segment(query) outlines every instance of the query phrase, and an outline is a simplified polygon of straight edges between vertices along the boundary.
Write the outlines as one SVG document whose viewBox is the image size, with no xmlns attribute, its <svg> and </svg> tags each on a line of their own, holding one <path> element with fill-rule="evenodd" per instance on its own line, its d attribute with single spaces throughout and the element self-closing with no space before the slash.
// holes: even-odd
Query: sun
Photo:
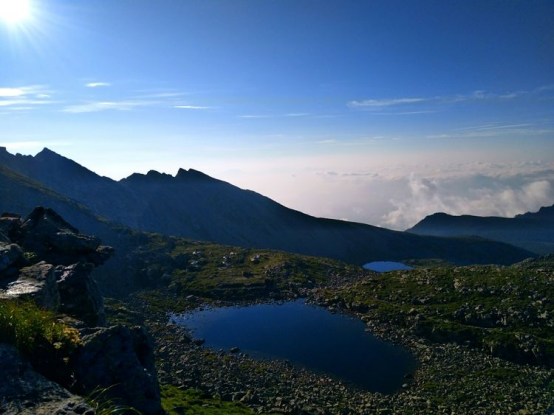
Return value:
<svg viewBox="0 0 554 416">
<path fill-rule="evenodd" d="M 0 20 L 2 20 L 9 24 L 15 24 L 20 22 L 24 20 L 29 17 L 31 10 L 30 4 L 29 0 L 0 0 Z"/>
</svg>

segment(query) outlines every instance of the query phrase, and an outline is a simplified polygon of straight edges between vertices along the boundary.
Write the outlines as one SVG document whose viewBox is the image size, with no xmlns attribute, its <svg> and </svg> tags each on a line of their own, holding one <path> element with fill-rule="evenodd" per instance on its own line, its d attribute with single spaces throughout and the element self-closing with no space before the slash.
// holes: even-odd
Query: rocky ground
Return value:
<svg viewBox="0 0 554 416">
<path fill-rule="evenodd" d="M 265 253 L 254 263 L 255 250 L 239 260 L 230 256 L 233 248 L 185 246 L 178 242 L 173 246 L 161 248 L 168 255 L 186 256 L 188 266 L 174 272 L 164 269 L 165 276 L 173 274 L 168 291 L 152 291 L 140 294 L 128 303 L 127 315 L 144 318 L 155 338 L 158 375 L 162 383 L 205 391 L 213 396 L 243 402 L 256 413 L 448 414 L 544 414 L 554 409 L 554 372 L 549 364 L 551 306 L 544 298 L 550 296 L 554 273 L 551 258 L 528 262 L 507 268 L 492 266 L 451 267 L 440 263 L 434 268 L 420 268 L 413 271 L 378 274 L 315 259 L 298 259 L 294 262 L 272 252 Z M 415 374 L 408 374 L 403 388 L 397 394 L 387 395 L 363 391 L 327 376 L 315 374 L 292 366 L 282 361 L 262 361 L 228 351 L 213 351 L 191 340 L 187 331 L 168 323 L 168 310 L 180 312 L 197 308 L 203 302 L 209 307 L 279 301 L 304 297 L 336 313 L 354 314 L 365 322 L 369 330 L 381 338 L 407 347 L 418 359 L 419 367 Z M 251 290 L 252 278 L 259 280 L 270 278 L 273 283 L 264 290 Z"/>
<path fill-rule="evenodd" d="M 106 327 L 104 300 L 92 272 L 106 261 L 113 252 L 111 247 L 102 246 L 97 238 L 81 234 L 51 209 L 37 207 L 25 218 L 12 214 L 0 214 L 0 369 L 0 414 L 75 414 L 101 412 L 110 407 L 110 411 L 127 412 L 133 409 L 148 414 L 158 414 L 162 409 L 151 341 L 144 328 L 117 325 Z"/>
<path fill-rule="evenodd" d="M 11 334 L 12 319 L 4 319 L 0 332 L 0 360 L 12 361 L 11 370 L 28 373 L 29 386 L 5 372 L 0 374 L 0 413 L 64 412 L 75 413 L 95 411 L 78 396 L 90 395 L 97 386 L 111 387 L 108 394 L 131 411 L 129 405 L 147 414 L 161 411 L 158 378 L 168 401 L 195 406 L 195 413 L 205 409 L 246 409 L 223 401 L 243 403 L 255 413 L 352 414 L 448 414 L 539 414 L 554 411 L 554 306 L 549 301 L 554 295 L 554 258 L 547 257 L 508 267 L 489 266 L 418 268 L 412 271 L 377 274 L 335 261 L 266 250 L 249 250 L 141 233 L 134 236 L 139 245 L 125 263 L 125 272 L 133 276 L 130 295 L 105 302 L 91 272 L 110 255 L 111 249 L 101 246 L 98 239 L 82 235 L 52 211 L 39 208 L 24 219 L 10 213 L 0 217 L 0 302 L 32 302 L 55 317 L 79 336 L 63 365 L 40 365 L 32 360 L 45 354 L 22 348 Z M 357 316 L 380 338 L 403 345 L 413 353 L 420 364 L 415 374 L 406 374 L 403 388 L 392 396 L 364 391 L 328 376 L 307 371 L 283 361 L 255 360 L 237 351 L 212 351 L 190 337 L 186 329 L 169 323 L 168 314 L 199 308 L 290 300 L 303 296 L 334 313 L 346 313 Z M 60 368 L 76 377 L 74 381 L 45 382 Z M 99 279 L 99 287 L 107 289 L 111 278 Z M 56 357 L 56 341 L 45 342 Z M 188 410 L 179 405 L 180 413 Z"/>
<path fill-rule="evenodd" d="M 239 352 L 216 351 L 203 347 L 200 340 L 193 340 L 185 329 L 175 325 L 151 322 L 155 340 L 159 379 L 162 384 L 172 384 L 184 389 L 200 389 L 225 400 L 240 401 L 259 414 L 391 414 L 544 414 L 554 407 L 554 371 L 536 366 L 521 365 L 493 357 L 481 351 L 452 343 L 438 344 L 409 334 L 402 329 L 380 326 L 368 321 L 368 329 L 387 340 L 399 343 L 410 349 L 418 359 L 419 366 L 415 374 L 406 374 L 404 387 L 396 394 L 388 395 L 363 391 L 326 375 L 317 374 L 295 367 L 284 361 L 270 361 L 253 359 Z"/>
</svg>

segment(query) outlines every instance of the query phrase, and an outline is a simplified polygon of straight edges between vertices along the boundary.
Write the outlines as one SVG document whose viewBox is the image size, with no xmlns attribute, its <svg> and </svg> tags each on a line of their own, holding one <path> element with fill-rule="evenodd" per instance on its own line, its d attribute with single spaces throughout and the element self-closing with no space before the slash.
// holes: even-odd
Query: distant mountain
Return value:
<svg viewBox="0 0 554 416">
<path fill-rule="evenodd" d="M 82 204 L 56 192 L 37 181 L 1 165 L 0 166 L 0 213 L 6 212 L 19 213 L 29 212 L 37 206 L 42 206 L 52 208 L 63 217 L 70 218 L 73 223 L 78 224 L 80 232 L 101 236 L 115 243 L 118 239 L 118 230 L 115 226 Z"/>
<path fill-rule="evenodd" d="M 538 212 L 521 214 L 513 218 L 493 217 L 482 217 L 466 215 L 460 216 L 454 216 L 443 213 L 434 214 L 427 217 L 407 231 L 418 235 L 441 236 L 478 236 L 489 239 L 508 243 L 535 252 L 542 254 L 554 253 L 554 206 L 542 207 Z"/>
<path fill-rule="evenodd" d="M 24 212 L 39 204 L 50 206 L 86 233 L 100 235 L 108 244 L 115 245 L 104 228 L 94 230 L 89 218 L 101 218 L 139 230 L 246 247 L 269 248 L 316 256 L 333 258 L 360 265 L 373 260 L 397 260 L 431 258 L 441 258 L 458 264 L 485 263 L 509 264 L 530 257 L 532 253 L 502 243 L 492 242 L 479 238 L 446 238 L 424 237 L 351 222 L 316 218 L 285 207 L 266 197 L 252 191 L 244 190 L 194 170 L 180 170 L 175 177 L 153 171 L 145 175 L 135 174 L 118 182 L 98 175 L 73 161 L 46 149 L 35 156 L 12 155 L 0 147 L 1 180 L 9 186 L 0 186 L 0 210 Z M 44 202 L 47 197 L 61 207 Z M 84 219 L 81 208 L 88 213 Z"/>
</svg>

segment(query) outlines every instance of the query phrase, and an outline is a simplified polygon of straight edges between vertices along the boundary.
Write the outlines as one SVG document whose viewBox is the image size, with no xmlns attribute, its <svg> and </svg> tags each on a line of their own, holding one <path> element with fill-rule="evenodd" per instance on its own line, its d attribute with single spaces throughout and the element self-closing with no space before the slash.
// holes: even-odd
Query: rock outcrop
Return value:
<svg viewBox="0 0 554 416">
<path fill-rule="evenodd" d="M 73 317 L 77 317 L 87 325 L 92 326 L 101 326 L 105 325 L 105 317 L 103 299 L 99 288 L 96 282 L 91 275 L 94 268 L 91 263 L 82 263 L 81 262 L 68 266 L 56 266 L 56 275 L 57 285 L 59 290 L 61 303 L 59 311 Z"/>
<path fill-rule="evenodd" d="M 11 267 L 16 265 L 17 263 L 21 263 L 24 259 L 23 252 L 19 246 L 15 244 L 10 244 L 8 238 L 0 234 L 0 273 Z"/>
<path fill-rule="evenodd" d="M 0 219 L 0 302 L 13 299 L 31 301 L 41 308 L 68 316 L 66 322 L 80 330 L 82 342 L 68 359 L 69 373 L 73 374 L 73 380 L 53 378 L 72 391 L 86 396 L 100 389 L 105 389 L 105 400 L 149 414 L 163 413 L 154 363 L 153 348 L 146 331 L 140 327 L 113 326 L 107 329 L 102 295 L 92 273 L 112 255 L 114 249 L 102 245 L 98 238 L 82 234 L 51 209 L 37 207 L 24 219 L 15 214 L 3 214 Z M 82 399 L 38 373 L 10 346 L 0 344 L 0 413 L 70 414 L 94 412 Z M 39 370 L 50 377 L 57 370 L 47 363 Z"/>
<path fill-rule="evenodd" d="M 90 263 L 100 266 L 113 252 L 107 248 L 100 246 L 100 240 L 95 237 L 83 235 L 51 209 L 36 207 L 24 220 L 16 231 L 12 231 L 16 238 L 12 238 L 27 250 L 35 253 L 39 256 L 52 263 L 69 265 L 79 262 Z"/>
<path fill-rule="evenodd" d="M 150 338 L 142 327 L 113 326 L 113 327 L 95 330 L 90 334 L 83 336 L 83 345 L 77 353 L 74 364 L 78 390 L 84 393 L 92 391 L 98 386 L 110 386 L 109 395 L 122 406 L 130 406 L 144 414 L 156 414 L 163 412 L 160 405 L 160 395 L 154 363 L 153 347 Z"/>
<path fill-rule="evenodd" d="M 0 414 L 94 414 L 94 410 L 80 397 L 72 394 L 67 390 L 36 372 L 29 363 L 19 353 L 15 348 L 5 344 L 0 344 L 0 388 Z"/>
<path fill-rule="evenodd" d="M 57 310 L 60 303 L 60 293 L 56 282 L 55 267 L 44 262 L 40 262 L 32 266 L 23 268 L 19 272 L 18 278 L 13 282 L 8 283 L 5 291 L 4 296 L 8 298 L 15 298 L 25 300 L 33 300 L 40 308 L 51 310 Z"/>
<path fill-rule="evenodd" d="M 68 223 L 53 210 L 37 206 L 26 218 L 22 219 L 19 215 L 7 213 L 0 216 L 0 230 L 7 241 L 0 244 L 0 298 L 17 299 L 32 299 L 41 308 L 59 311 L 81 321 L 90 326 L 101 326 L 105 324 L 104 308 L 102 295 L 92 275 L 94 268 L 104 263 L 113 253 L 113 248 L 101 246 L 98 238 L 84 235 Z M 21 268 L 24 264 L 29 266 Z"/>
</svg>

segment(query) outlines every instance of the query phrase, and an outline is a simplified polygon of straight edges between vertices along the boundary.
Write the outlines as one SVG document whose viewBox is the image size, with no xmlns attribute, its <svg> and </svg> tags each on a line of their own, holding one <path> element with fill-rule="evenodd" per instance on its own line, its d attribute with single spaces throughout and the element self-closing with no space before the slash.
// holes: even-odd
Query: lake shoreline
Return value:
<svg viewBox="0 0 554 416">
<path fill-rule="evenodd" d="M 408 350 L 397 344 L 390 343 L 376 337 L 368 331 L 366 326 L 358 317 L 343 313 L 336 314 L 312 302 L 307 302 L 307 298 L 300 298 L 296 300 L 278 303 L 251 305 L 247 307 L 225 307 L 205 309 L 171 316 L 170 322 L 190 330 L 191 336 L 205 340 L 205 347 L 220 351 L 241 352 L 257 359 L 290 361 L 293 366 L 342 380 L 345 384 L 352 384 L 368 391 L 392 394 L 400 390 L 406 382 L 405 374 L 414 372 L 418 367 L 415 358 Z"/>
<path fill-rule="evenodd" d="M 481 414 L 514 413 L 519 402 L 531 413 L 545 413 L 549 407 L 548 399 L 534 389 L 527 390 L 492 379 L 488 374 L 495 371 L 519 371 L 525 367 L 525 373 L 520 385 L 529 385 L 552 377 L 552 370 L 531 366 L 523 366 L 493 357 L 476 349 L 455 344 L 438 344 L 412 334 L 405 329 L 387 325 L 374 321 L 366 322 L 368 329 L 380 339 L 404 346 L 415 356 L 418 362 L 418 370 L 406 379 L 406 386 L 396 394 L 387 395 L 365 391 L 335 379 L 297 368 L 283 361 L 254 359 L 243 354 L 212 350 L 197 344 L 182 327 L 167 324 L 167 315 L 158 315 L 150 327 L 154 337 L 160 384 L 171 384 L 183 389 L 195 388 L 205 391 L 214 397 L 243 403 L 259 414 L 277 413 L 290 414 L 389 414 L 394 413 L 421 414 L 458 413 L 475 414 L 477 409 Z M 440 396 L 446 396 L 449 387 L 460 372 L 474 375 L 471 385 L 460 393 L 465 399 L 454 402 L 443 401 Z M 309 302 L 362 319 L 364 314 L 344 308 L 326 305 L 319 296 L 318 288 L 306 291 Z M 245 306 L 263 303 L 278 303 L 299 298 L 290 295 L 287 299 L 267 299 L 243 302 L 215 302 L 202 307 L 235 306 Z M 495 400 L 485 401 L 486 397 L 496 397 L 500 391 L 503 396 L 519 399 L 505 402 Z M 188 310 L 197 309 L 201 305 L 193 305 Z"/>
</svg>

